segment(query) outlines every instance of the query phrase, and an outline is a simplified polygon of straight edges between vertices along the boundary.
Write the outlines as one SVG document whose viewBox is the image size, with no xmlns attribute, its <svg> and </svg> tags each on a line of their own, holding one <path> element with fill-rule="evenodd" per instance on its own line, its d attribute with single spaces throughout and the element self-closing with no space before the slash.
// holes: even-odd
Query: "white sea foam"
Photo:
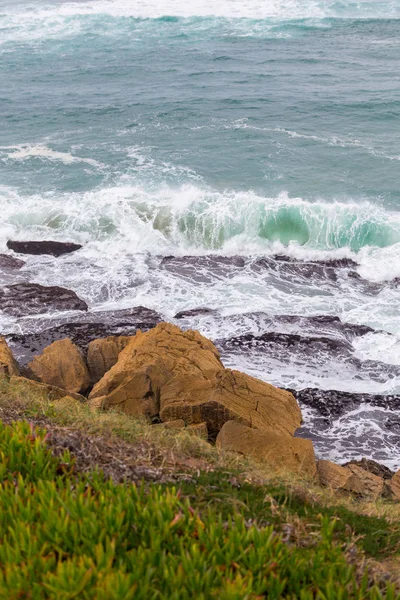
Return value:
<svg viewBox="0 0 400 600">
<path fill-rule="evenodd" d="M 400 18 L 400 7 L 397 0 L 366 0 L 339 3 L 335 0 L 271 0 L 267 2 L 263 0 L 222 0 L 218 2 L 211 0 L 193 0 L 189 2 L 182 0 L 138 0 L 134 2 L 127 0 L 92 0 L 94 1 L 65 2 L 50 4 L 27 2 L 10 8 L 7 12 L 0 14 L 1 44 L 17 41 L 35 41 L 48 38 L 69 38 L 83 32 L 85 18 L 104 16 L 112 18 L 160 19 L 164 17 L 193 18 L 222 18 L 231 22 L 234 31 L 239 35 L 257 34 L 261 20 L 270 20 L 272 25 L 293 20 L 309 20 L 314 27 L 324 18 L 353 18 L 357 19 Z M 247 25 L 248 30 L 236 26 L 237 19 L 246 19 L 252 23 Z M 109 35 L 102 26 L 98 28 L 99 33 Z M 265 32 L 265 23 L 261 28 L 261 32 Z M 285 35 L 282 31 L 278 36 Z"/>
<path fill-rule="evenodd" d="M 400 277 L 400 243 L 396 243 L 387 247 L 379 248 L 361 248 L 359 255 L 361 266 L 359 271 L 361 276 L 366 277 L 373 281 L 389 281 Z"/>
<path fill-rule="evenodd" d="M 54 233 L 87 240 L 119 239 L 133 251 L 188 253 L 200 253 L 219 252 L 248 255 L 275 251 L 279 248 L 289 254 L 306 259 L 315 258 L 326 259 L 329 254 L 353 256 L 358 251 L 362 276 L 376 280 L 392 279 L 400 274 L 398 268 L 400 252 L 400 213 L 388 211 L 369 201 L 359 202 L 338 202 L 310 201 L 300 198 L 294 198 L 283 192 L 276 197 L 264 197 L 251 192 L 229 190 L 218 191 L 196 182 L 175 186 L 145 186 L 124 174 L 117 185 L 80 193 L 34 195 L 20 198 L 15 190 L 3 187 L 3 227 L 13 225 L 17 231 L 28 235 L 50 230 Z M 81 161 L 98 166 L 97 162 L 36 146 L 16 150 L 10 154 L 14 159 L 23 160 L 33 157 L 49 160 L 60 160 L 67 163 Z M 166 163 L 159 165 L 144 162 L 139 169 L 158 170 L 171 172 L 171 166 Z M 186 180 L 188 169 L 182 168 Z M 141 154 L 136 160 L 146 161 Z M 367 271 L 374 264 L 374 273 Z M 197 174 L 190 172 L 194 179 Z"/>
<path fill-rule="evenodd" d="M 303 139 L 307 141 L 334 147 L 349 148 L 358 148 L 373 156 L 393 161 L 400 161 L 400 155 L 388 153 L 365 140 L 337 135 L 324 136 L 305 133 L 292 130 L 280 127 L 265 127 L 252 124 L 247 117 L 228 122 L 221 120 L 215 120 L 203 125 L 196 125 L 190 128 L 194 131 L 204 129 L 212 131 L 218 131 L 222 129 L 240 129 L 259 132 L 264 132 L 268 134 L 274 133 L 281 134 L 293 139 Z"/>
<path fill-rule="evenodd" d="M 356 351 L 356 355 L 362 360 L 371 360 L 384 362 L 389 364 L 400 365 L 400 339 L 397 337 L 384 332 L 378 332 L 374 333 L 370 333 L 354 340 L 353 345 Z"/>
<path fill-rule="evenodd" d="M 62 163 L 67 165 L 75 163 L 86 163 L 99 169 L 105 166 L 93 159 L 79 157 L 66 152 L 55 151 L 45 145 L 41 144 L 34 145 L 28 144 L 24 145 L 10 146 L 0 146 L 0 157 L 3 152 L 8 159 L 21 161 L 33 158 L 38 158 L 42 160 L 55 161 L 61 161 Z"/>
<path fill-rule="evenodd" d="M 383 0 L 379 3 L 375 0 L 361 0 L 357 2 L 349 2 L 339 3 L 335 0 L 270 0 L 266 2 L 262 0 L 222 0 L 218 2 L 211 0 L 193 0 L 189 3 L 182 0 L 138 0 L 134 3 L 129 0 L 95 0 L 91 2 L 67 2 L 57 6 L 57 13 L 64 15 L 107 14 L 114 16 L 153 18 L 168 16 L 190 17 L 195 16 L 214 16 L 230 18 L 243 18 L 256 19 L 273 18 L 284 19 L 338 17 L 365 18 L 394 17 L 400 14 L 399 4 L 396 0 Z M 53 11 L 55 7 L 50 7 L 46 10 Z"/>
</svg>

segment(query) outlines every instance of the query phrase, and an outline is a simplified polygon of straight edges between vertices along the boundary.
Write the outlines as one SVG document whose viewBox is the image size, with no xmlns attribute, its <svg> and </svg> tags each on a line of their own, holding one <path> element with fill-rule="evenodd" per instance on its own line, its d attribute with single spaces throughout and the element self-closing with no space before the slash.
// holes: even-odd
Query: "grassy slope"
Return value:
<svg viewBox="0 0 400 600">
<path fill-rule="evenodd" d="M 261 467 L 218 452 L 202 441 L 184 433 L 171 433 L 119 415 L 94 415 L 78 405 L 71 410 L 67 406 L 53 405 L 44 398 L 23 398 L 4 381 L 0 393 L 3 417 L 12 404 L 14 418 L 45 419 L 48 427 L 66 426 L 96 434 L 104 432 L 138 443 L 150 440 L 167 462 L 173 457 L 171 472 L 178 466 L 186 472 L 174 483 L 147 484 L 142 486 L 112 483 L 94 472 L 80 472 L 70 455 L 60 452 L 55 456 L 46 446 L 44 433 L 24 423 L 0 426 L 0 598 L 94 598 L 98 599 L 157 598 L 315 598 L 400 598 L 387 582 L 381 563 L 399 553 L 399 519 L 397 507 L 387 504 L 370 505 L 337 498 L 305 481 L 271 476 Z"/>
</svg>

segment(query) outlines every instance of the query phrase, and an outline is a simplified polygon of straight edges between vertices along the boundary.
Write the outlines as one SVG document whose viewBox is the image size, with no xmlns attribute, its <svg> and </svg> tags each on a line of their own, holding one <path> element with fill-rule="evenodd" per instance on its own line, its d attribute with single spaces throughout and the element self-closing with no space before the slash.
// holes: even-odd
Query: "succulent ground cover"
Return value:
<svg viewBox="0 0 400 600">
<path fill-rule="evenodd" d="M 111 414 L 103 417 L 71 411 L 41 399 L 18 398 L 18 390 L 12 390 L 3 381 L 0 399 L 0 599 L 150 599 L 164 598 L 281 599 L 399 599 L 400 593 L 387 565 L 396 561 L 400 550 L 399 519 L 395 506 L 389 503 L 376 505 L 319 495 L 308 482 L 269 476 L 258 467 L 208 449 L 204 441 L 186 435 L 156 430 L 142 422 Z M 130 463 L 129 469 L 115 466 L 107 472 L 105 465 L 113 460 L 112 447 L 116 464 Z M 106 460 L 100 461 L 102 444 L 106 442 Z"/>
</svg>

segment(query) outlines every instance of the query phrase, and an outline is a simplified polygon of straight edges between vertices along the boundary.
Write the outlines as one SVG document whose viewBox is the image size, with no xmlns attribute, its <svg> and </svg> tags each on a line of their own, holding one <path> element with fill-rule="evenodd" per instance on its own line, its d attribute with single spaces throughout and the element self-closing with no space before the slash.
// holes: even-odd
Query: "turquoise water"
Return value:
<svg viewBox="0 0 400 600">
<path fill-rule="evenodd" d="M 87 241 L 118 233 L 117 217 L 110 216 L 102 201 L 98 201 L 98 219 L 65 228 L 65 199 L 74 194 L 75 209 L 80 212 L 83 194 L 122 189 L 124 201 L 131 198 L 135 218 L 153 220 L 174 247 L 170 219 L 164 215 L 177 208 L 173 196 L 181 192 L 189 200 L 176 225 L 190 247 L 222 248 L 225 241 L 244 233 L 264 247 L 266 241 L 296 242 L 317 249 L 349 248 L 356 252 L 365 246 L 384 247 L 400 242 L 399 218 L 400 94 L 398 75 L 400 71 L 399 2 L 262 2 L 234 0 L 219 3 L 216 11 L 211 0 L 188 3 L 148 0 L 137 4 L 120 0 L 97 2 L 16 3 L 3 0 L 0 4 L 0 81 L 0 114 L 1 124 L 0 173 L 7 216 L 17 235 L 36 228 L 64 228 L 64 233 Z M 52 219 L 32 213 L 32 196 L 51 197 Z M 202 219 L 201 232 L 195 230 L 191 217 Z M 218 207 L 222 196 L 226 205 L 223 215 Z M 182 192 L 182 186 L 190 186 L 192 195 Z M 332 217 L 330 206 L 339 204 Z M 19 197 L 18 211 L 12 208 Z"/>
</svg>

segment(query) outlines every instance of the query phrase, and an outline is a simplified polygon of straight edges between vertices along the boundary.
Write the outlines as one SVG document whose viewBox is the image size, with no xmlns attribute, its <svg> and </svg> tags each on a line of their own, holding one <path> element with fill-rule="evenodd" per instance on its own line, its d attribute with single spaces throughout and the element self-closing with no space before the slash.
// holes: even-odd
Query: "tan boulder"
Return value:
<svg viewBox="0 0 400 600">
<path fill-rule="evenodd" d="M 398 501 L 400 501 L 400 471 L 397 471 L 393 477 L 389 480 L 385 481 L 385 487 L 386 495 L 387 495 L 392 499 Z"/>
<path fill-rule="evenodd" d="M 357 464 L 348 463 L 344 466 L 338 465 L 330 461 L 324 460 L 320 460 L 317 464 L 317 472 L 320 483 L 335 490 L 350 492 L 357 495 L 374 500 L 378 498 L 383 492 L 385 484 L 383 478 L 368 471 Z"/>
<path fill-rule="evenodd" d="M 35 356 L 28 366 L 33 375 L 38 381 L 67 390 L 68 392 L 77 393 L 85 392 L 89 387 L 91 383 L 89 372 L 80 350 L 70 339 L 66 338 L 55 342 L 45 348 L 42 354 Z"/>
<path fill-rule="evenodd" d="M 313 446 L 310 440 L 299 438 L 294 438 L 287 434 L 273 430 L 256 430 L 235 421 L 228 421 L 223 426 L 216 440 L 216 446 L 224 450 L 237 452 L 254 458 L 261 462 L 265 463 L 276 470 L 300 473 L 307 476 L 314 476 L 316 472 L 316 464 Z"/>
<path fill-rule="evenodd" d="M 9 347 L 8 346 L 4 337 L 0 337 L 0 376 L 12 377 L 14 375 L 19 375 L 19 370 L 18 365 Z"/>
<path fill-rule="evenodd" d="M 348 491 L 361 496 L 375 500 L 381 495 L 384 487 L 384 480 L 380 477 L 369 472 L 360 467 L 350 463 L 347 467 L 351 472 L 351 475 L 342 488 L 343 490 Z"/>
<path fill-rule="evenodd" d="M 155 427 L 157 427 L 165 429 L 180 430 L 185 428 L 185 424 L 183 420 L 181 419 L 177 419 L 179 420 L 170 421 L 163 423 L 156 424 Z"/>
<path fill-rule="evenodd" d="M 150 418 L 159 415 L 159 390 L 165 376 L 161 359 L 148 366 L 140 368 L 136 371 L 132 369 L 117 371 L 120 366 L 119 362 L 96 384 L 89 396 L 90 407 L 94 408 L 120 411 L 132 416 L 144 415 Z"/>
<path fill-rule="evenodd" d="M 96 412 L 103 410 L 103 401 L 107 398 L 104 396 L 96 398 L 89 400 L 88 399 L 87 405 L 90 410 L 91 411 L 95 413 Z"/>
<path fill-rule="evenodd" d="M 176 373 L 181 373 L 182 379 L 189 374 L 196 374 L 199 378 L 204 377 L 217 371 L 223 369 L 218 352 L 212 343 L 195 331 L 182 332 L 178 327 L 163 322 L 147 333 L 138 332 L 119 355 L 118 361 L 93 388 L 89 398 L 105 397 L 102 403 L 103 408 L 116 408 L 132 415 L 144 414 L 151 417 L 159 414 L 161 387 Z M 162 420 L 175 420 L 175 417 Z"/>
<path fill-rule="evenodd" d="M 80 394 L 74 393 L 69 393 L 64 389 L 54 386 L 18 376 L 12 376 L 9 383 L 13 386 L 15 390 L 27 397 L 35 398 L 36 397 L 52 401 L 57 401 L 68 395 L 81 402 L 85 402 L 86 398 Z"/>
<path fill-rule="evenodd" d="M 274 429 L 275 431 L 292 435 L 301 423 L 301 412 L 292 394 L 240 372 L 224 369 L 216 372 L 209 377 L 200 377 L 196 375 L 189 375 L 185 378 L 175 375 L 165 383 L 161 391 L 160 418 L 164 420 L 183 418 L 187 424 L 206 422 L 211 436 L 215 436 L 227 420 L 236 420 L 255 429 Z"/>
<path fill-rule="evenodd" d="M 211 435 L 215 436 L 226 421 L 234 419 L 259 429 L 270 429 L 291 434 L 301 425 L 301 413 L 293 395 L 242 373 L 224 368 L 217 350 L 213 344 L 196 331 L 183 331 L 171 324 L 161 323 L 149 332 L 138 332 L 120 353 L 118 361 L 93 388 L 89 399 L 102 398 L 101 405 L 105 409 L 116 408 L 132 415 L 144 414 L 151 417 L 159 414 L 163 421 L 183 419 L 187 425 L 205 422 Z"/>
<path fill-rule="evenodd" d="M 107 372 L 117 363 L 120 352 L 124 349 L 131 340 L 133 336 L 109 336 L 111 337 L 96 339 L 89 343 L 88 348 L 87 360 L 90 374 L 94 384 L 98 382 L 104 375 Z"/>
<path fill-rule="evenodd" d="M 317 472 L 319 481 L 322 485 L 336 490 L 343 488 L 352 474 L 349 468 L 338 465 L 328 460 L 319 460 L 317 463 Z"/>
</svg>

